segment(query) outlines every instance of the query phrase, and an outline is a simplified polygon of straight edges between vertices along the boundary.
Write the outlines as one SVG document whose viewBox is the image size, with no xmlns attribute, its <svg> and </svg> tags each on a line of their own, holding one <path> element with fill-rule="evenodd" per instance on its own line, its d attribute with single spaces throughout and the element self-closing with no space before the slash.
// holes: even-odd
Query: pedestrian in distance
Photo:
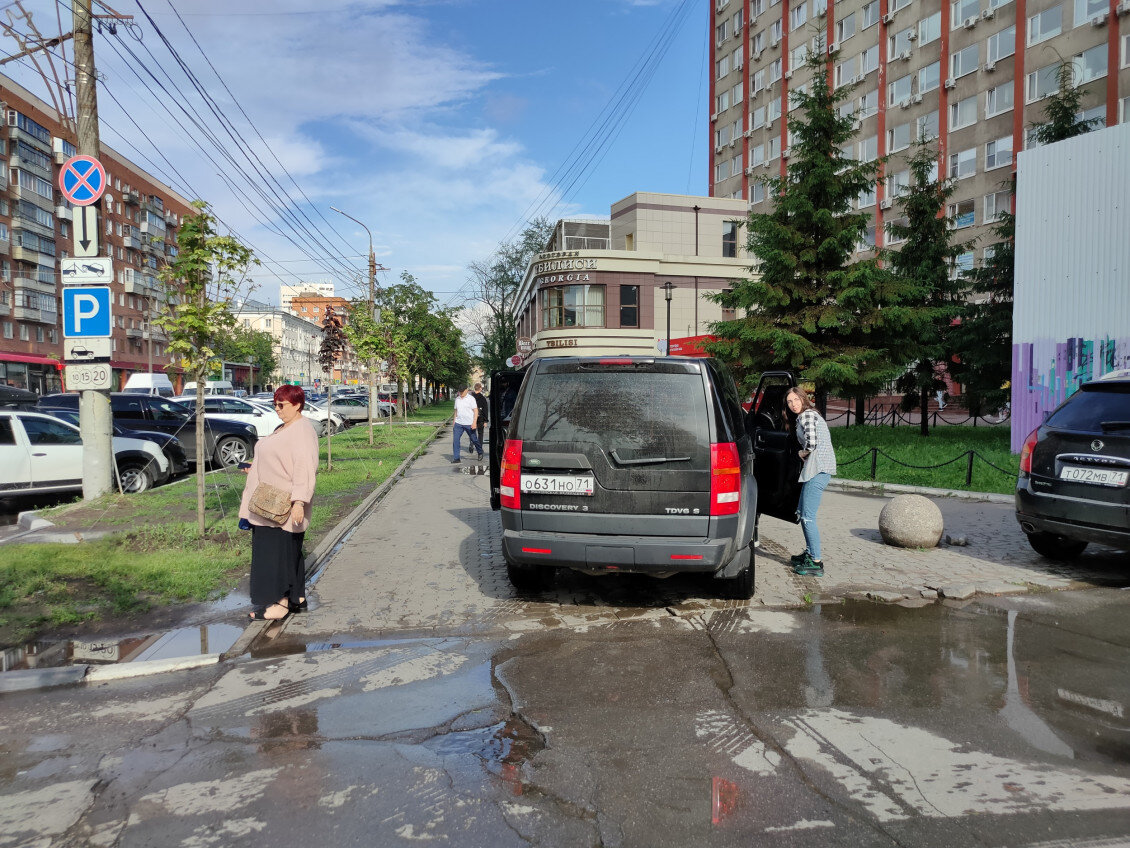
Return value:
<svg viewBox="0 0 1130 848">
<path fill-rule="evenodd" d="M 254 459 L 249 468 L 239 511 L 240 527 L 252 531 L 252 551 L 250 575 L 250 595 L 253 608 L 249 616 L 252 620 L 279 620 L 291 613 L 307 610 L 305 562 L 303 551 L 304 534 L 309 525 L 319 459 L 319 441 L 313 426 L 301 413 L 306 395 L 299 386 L 283 385 L 274 391 L 274 408 L 283 423 L 272 433 L 258 441 Z M 269 517 L 252 509 L 253 499 L 260 510 L 259 498 L 253 497 L 260 485 L 289 494 L 289 510 L 283 515 Z"/>
<path fill-rule="evenodd" d="M 485 445 L 484 436 L 484 428 L 487 421 L 488 413 L 488 405 L 486 396 L 482 392 L 483 386 L 481 382 L 475 382 L 472 395 L 478 406 L 478 414 L 476 426 L 477 433 L 480 445 Z"/>
<path fill-rule="evenodd" d="M 452 464 L 460 463 L 460 455 L 462 435 L 466 433 L 477 453 L 477 458 L 481 460 L 484 456 L 482 445 L 476 433 L 476 429 L 479 412 L 479 408 L 473 396 L 469 394 L 467 385 L 461 385 L 454 403 L 454 420 L 453 455 Z"/>
<path fill-rule="evenodd" d="M 799 480 L 802 485 L 797 514 L 804 535 L 806 546 L 805 551 L 791 558 L 794 572 L 798 575 L 820 577 L 824 575 L 820 535 L 816 519 L 822 495 L 836 469 L 836 459 L 827 423 L 816 410 L 807 394 L 801 388 L 793 387 L 786 396 L 787 407 L 796 417 L 796 435 L 800 446 L 799 455 L 803 462 Z"/>
</svg>

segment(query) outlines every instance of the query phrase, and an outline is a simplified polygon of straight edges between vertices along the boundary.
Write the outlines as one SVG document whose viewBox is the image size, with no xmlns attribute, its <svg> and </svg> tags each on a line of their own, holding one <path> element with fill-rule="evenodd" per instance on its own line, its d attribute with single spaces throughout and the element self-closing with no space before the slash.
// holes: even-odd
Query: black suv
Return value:
<svg viewBox="0 0 1130 848">
<path fill-rule="evenodd" d="M 754 477 L 755 435 L 749 428 L 734 381 L 724 364 L 710 358 L 559 358 L 536 359 L 524 372 L 494 372 L 491 379 L 491 506 L 502 511 L 503 552 L 511 582 L 519 589 L 546 588 L 559 566 L 593 574 L 633 572 L 662 577 L 681 572 L 706 572 L 716 577 L 722 595 L 744 599 L 753 595 L 755 566 L 752 546 L 758 511 L 758 484 Z"/>
<path fill-rule="evenodd" d="M 188 461 L 196 463 L 195 412 L 184 405 L 159 396 L 134 393 L 112 392 L 110 398 L 113 423 L 126 431 L 157 431 L 170 434 L 178 439 Z M 212 418 L 205 418 L 205 449 L 208 461 L 219 466 L 231 466 L 251 460 L 258 435 L 254 427 L 238 422 Z M 75 392 L 47 395 L 39 399 L 38 406 L 42 409 L 78 410 L 79 395 Z"/>
<path fill-rule="evenodd" d="M 1015 502 L 1019 522 L 1034 550 L 1051 559 L 1073 559 L 1091 542 L 1130 549 L 1130 378 L 1100 379 L 1084 384 L 1027 437 L 1022 449 Z"/>
</svg>

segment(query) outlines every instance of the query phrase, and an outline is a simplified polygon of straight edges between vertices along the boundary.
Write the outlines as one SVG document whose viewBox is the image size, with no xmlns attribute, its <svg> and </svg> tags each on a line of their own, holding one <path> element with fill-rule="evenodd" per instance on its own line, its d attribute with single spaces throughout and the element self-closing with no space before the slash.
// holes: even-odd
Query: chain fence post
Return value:
<svg viewBox="0 0 1130 848">
<path fill-rule="evenodd" d="M 877 465 L 877 460 L 878 448 L 873 446 L 870 450 L 872 456 L 871 457 L 870 480 L 873 481 L 876 479 Z"/>
<path fill-rule="evenodd" d="M 970 450 L 965 453 L 967 453 L 967 467 L 966 480 L 965 482 L 967 486 L 972 486 L 973 464 L 976 451 Z"/>
</svg>

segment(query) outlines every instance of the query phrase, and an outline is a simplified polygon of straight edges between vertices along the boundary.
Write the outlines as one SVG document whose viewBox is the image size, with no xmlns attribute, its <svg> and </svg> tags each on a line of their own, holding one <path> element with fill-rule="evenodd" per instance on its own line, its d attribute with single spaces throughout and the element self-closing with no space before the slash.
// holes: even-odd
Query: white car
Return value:
<svg viewBox="0 0 1130 848">
<path fill-rule="evenodd" d="M 255 428 L 257 436 L 261 438 L 271 434 L 283 422 L 271 406 L 264 407 L 245 399 L 224 395 L 204 395 L 204 411 L 206 417 L 231 420 L 250 425 Z M 195 410 L 196 399 L 195 395 L 183 395 L 172 399 Z"/>
<path fill-rule="evenodd" d="M 83 446 L 79 428 L 49 415 L 11 409 L 0 409 L 0 497 L 82 491 Z M 115 436 L 112 441 L 121 489 L 129 493 L 141 492 L 168 478 L 170 471 L 169 461 L 158 445 L 146 440 Z"/>
<path fill-rule="evenodd" d="M 307 402 L 302 409 L 303 416 L 310 420 L 319 436 L 324 436 L 326 429 L 327 413 L 325 409 Z M 334 413 L 332 417 L 333 425 L 333 432 L 339 432 L 344 426 L 344 421 L 340 415 Z M 273 409 L 270 401 L 249 400 L 249 402 L 265 408 Z"/>
</svg>

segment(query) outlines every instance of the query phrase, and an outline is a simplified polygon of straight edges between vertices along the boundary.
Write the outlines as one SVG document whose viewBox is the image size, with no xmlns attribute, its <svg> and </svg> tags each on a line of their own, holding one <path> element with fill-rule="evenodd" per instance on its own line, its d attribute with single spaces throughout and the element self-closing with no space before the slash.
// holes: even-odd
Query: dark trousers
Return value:
<svg viewBox="0 0 1130 848">
<path fill-rule="evenodd" d="M 304 533 L 292 533 L 276 527 L 252 526 L 252 555 L 250 575 L 250 596 L 253 607 L 266 607 L 288 597 L 294 604 L 305 595 L 306 572 L 303 551 Z"/>
</svg>

